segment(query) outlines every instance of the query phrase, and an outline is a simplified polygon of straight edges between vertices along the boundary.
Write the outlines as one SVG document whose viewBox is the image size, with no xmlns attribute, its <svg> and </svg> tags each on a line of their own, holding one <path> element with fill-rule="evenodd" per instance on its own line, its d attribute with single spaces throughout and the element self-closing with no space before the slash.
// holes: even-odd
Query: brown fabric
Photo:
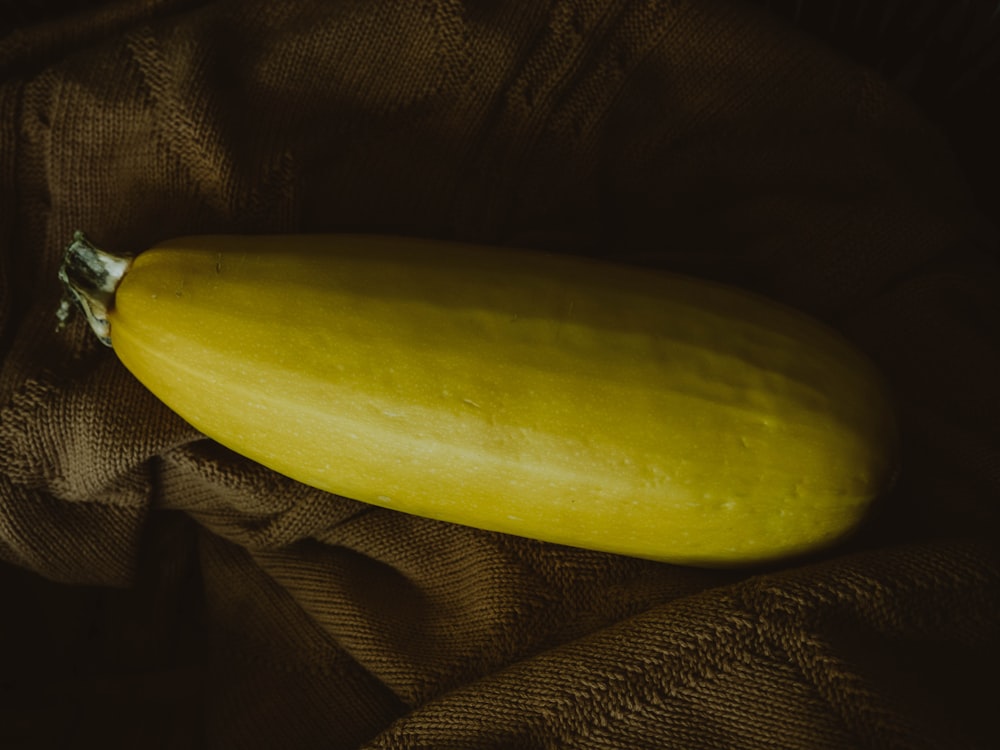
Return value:
<svg viewBox="0 0 1000 750">
<path fill-rule="evenodd" d="M 41 6 L 0 38 L 0 555 L 0 747 L 412 748 L 985 748 L 999 745 L 994 688 L 1000 661 L 1000 568 L 995 551 L 1000 490 L 1000 274 L 995 233 L 975 207 L 943 136 L 881 79 L 755 8 L 738 2 L 393 0 L 326 2 L 119 0 Z M 294 484 L 209 443 L 158 404 L 78 322 L 56 334 L 57 267 L 65 242 L 78 227 L 109 248 L 130 252 L 186 232 L 392 232 L 557 249 L 696 273 L 758 289 L 838 325 L 882 365 L 898 397 L 906 453 L 902 479 L 862 534 L 834 551 L 766 569 L 723 571 L 684 568 L 547 545 L 373 509 Z"/>
</svg>

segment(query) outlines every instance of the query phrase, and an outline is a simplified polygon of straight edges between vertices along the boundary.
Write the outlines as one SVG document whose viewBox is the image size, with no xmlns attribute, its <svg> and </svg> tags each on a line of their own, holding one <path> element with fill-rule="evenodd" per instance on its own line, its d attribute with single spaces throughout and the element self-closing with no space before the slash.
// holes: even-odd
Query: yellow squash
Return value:
<svg viewBox="0 0 1000 750">
<path fill-rule="evenodd" d="M 895 471 L 895 426 L 883 383 L 871 364 L 834 332 L 813 320 L 747 292 L 695 279 L 570 257 L 454 243 L 372 236 L 192 236 L 164 242 L 130 261 L 102 253 L 77 236 L 63 273 L 74 287 L 75 267 L 111 269 L 97 280 L 104 306 L 89 298 L 90 317 L 128 369 L 167 405 L 209 437 L 279 472 L 326 491 L 408 513 L 570 545 L 680 563 L 718 565 L 768 560 L 829 545 L 854 529 Z"/>
</svg>

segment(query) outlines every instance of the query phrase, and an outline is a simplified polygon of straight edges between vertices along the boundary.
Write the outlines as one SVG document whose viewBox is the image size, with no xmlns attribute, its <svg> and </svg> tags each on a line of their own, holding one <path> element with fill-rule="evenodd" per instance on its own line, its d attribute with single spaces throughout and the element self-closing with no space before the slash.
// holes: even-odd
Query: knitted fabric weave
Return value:
<svg viewBox="0 0 1000 750">
<path fill-rule="evenodd" d="M 1000 479 L 1000 272 L 995 231 L 974 200 L 944 136 L 879 75 L 745 2 L 667 0 L 423 1 L 116 0 L 32 5 L 0 38 L 0 569 L 0 747 L 337 748 L 986 748 L 1000 744 L 992 686 L 1000 664 L 1000 563 L 996 555 Z M 384 232 L 559 250 L 700 275 L 760 291 L 837 326 L 881 366 L 898 400 L 905 455 L 901 479 L 860 535 L 821 556 L 763 568 L 705 571 L 556 546 L 375 509 L 286 480 L 204 439 L 151 396 L 79 320 L 56 332 L 57 269 L 65 243 L 78 227 L 108 249 L 131 253 L 174 235 L 220 232 Z"/>
</svg>

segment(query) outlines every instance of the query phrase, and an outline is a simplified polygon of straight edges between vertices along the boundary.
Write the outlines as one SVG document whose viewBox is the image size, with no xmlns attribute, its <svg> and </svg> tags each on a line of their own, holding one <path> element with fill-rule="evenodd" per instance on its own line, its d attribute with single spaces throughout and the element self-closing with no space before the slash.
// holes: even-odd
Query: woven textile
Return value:
<svg viewBox="0 0 1000 750">
<path fill-rule="evenodd" d="M 983 748 L 1000 746 L 993 687 L 1000 664 L 1000 397 L 1000 262 L 994 225 L 971 193 L 947 138 L 900 92 L 873 72 L 749 2 L 661 0 L 411 1 L 122 0 L 61 3 L 51 1 L 5 13 L 0 41 L 0 558 L 0 747 L 331 748 Z M 837 326 L 883 368 L 897 398 L 904 445 L 902 478 L 859 535 L 822 555 L 763 568 L 705 571 L 567 548 L 407 516 L 312 490 L 263 469 L 201 437 L 147 393 L 79 320 L 57 333 L 58 263 L 75 228 L 116 252 L 134 252 L 174 235 L 220 232 L 383 232 L 558 250 L 705 276 L 763 292 Z"/>
</svg>

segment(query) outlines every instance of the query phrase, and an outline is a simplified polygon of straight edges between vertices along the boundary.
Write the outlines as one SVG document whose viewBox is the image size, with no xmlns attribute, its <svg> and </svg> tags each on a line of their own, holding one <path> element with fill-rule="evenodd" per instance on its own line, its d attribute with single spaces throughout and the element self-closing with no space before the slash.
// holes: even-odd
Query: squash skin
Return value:
<svg viewBox="0 0 1000 750">
<path fill-rule="evenodd" d="M 741 290 L 699 280 L 572 257 L 406 238 L 346 235 L 218 236 L 173 239 L 139 255 L 118 288 L 109 318 L 112 344 L 123 364 L 163 402 L 207 436 L 291 478 L 342 496 L 436 519 L 568 545 L 682 564 L 733 565 L 767 561 L 827 547 L 855 529 L 896 470 L 896 430 L 887 390 L 874 366 L 835 332 L 799 313 Z"/>
</svg>

